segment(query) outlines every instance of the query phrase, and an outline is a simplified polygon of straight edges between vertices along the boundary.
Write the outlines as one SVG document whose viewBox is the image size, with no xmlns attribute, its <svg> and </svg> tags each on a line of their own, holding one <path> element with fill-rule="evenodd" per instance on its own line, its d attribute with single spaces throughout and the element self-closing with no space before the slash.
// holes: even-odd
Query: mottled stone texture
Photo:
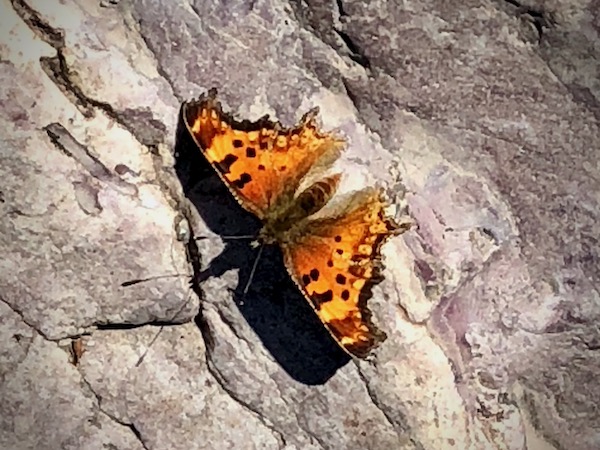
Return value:
<svg viewBox="0 0 600 450">
<path fill-rule="evenodd" d="M 0 0 L 0 449 L 15 449 L 553 449 L 586 450 L 600 448 L 600 329 L 599 259 L 600 145 L 600 6 L 591 1 L 461 1 L 255 0 L 208 1 Z M 411 215 L 419 227 L 385 245 L 386 277 L 371 302 L 376 320 L 390 337 L 368 361 L 351 361 L 334 344 L 285 273 L 278 251 L 266 250 L 247 296 L 240 295 L 256 253 L 245 240 L 226 240 L 224 236 L 254 233 L 257 221 L 240 210 L 178 127 L 179 104 L 213 86 L 219 88 L 224 105 L 246 119 L 269 113 L 289 125 L 312 106 L 320 105 L 324 127 L 341 129 L 351 143 L 338 166 L 347 174 L 343 190 L 383 182 L 398 205 Z M 127 286 L 125 281 L 178 273 L 182 277 L 156 278 Z M 185 275 L 194 273 L 198 282 L 193 290 Z"/>
</svg>

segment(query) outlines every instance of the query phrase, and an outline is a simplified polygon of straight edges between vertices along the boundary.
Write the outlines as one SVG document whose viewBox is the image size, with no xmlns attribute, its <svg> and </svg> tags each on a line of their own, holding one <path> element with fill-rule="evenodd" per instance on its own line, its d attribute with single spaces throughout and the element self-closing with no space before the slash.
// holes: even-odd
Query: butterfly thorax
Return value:
<svg viewBox="0 0 600 450">
<path fill-rule="evenodd" d="M 319 181 L 315 183 L 295 197 L 292 194 L 288 200 L 284 201 L 270 209 L 264 219 L 264 224 L 258 235 L 258 241 L 264 244 L 284 243 L 293 242 L 298 235 L 302 233 L 308 217 L 314 214 L 323 208 L 329 201 L 336 191 L 341 176 L 337 174 Z"/>
</svg>

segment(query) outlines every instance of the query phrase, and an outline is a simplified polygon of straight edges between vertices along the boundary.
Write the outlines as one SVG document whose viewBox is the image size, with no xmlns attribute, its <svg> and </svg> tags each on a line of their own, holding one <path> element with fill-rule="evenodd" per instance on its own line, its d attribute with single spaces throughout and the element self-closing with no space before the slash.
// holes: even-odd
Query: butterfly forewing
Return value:
<svg viewBox="0 0 600 450">
<path fill-rule="evenodd" d="M 318 161 L 329 153 L 339 152 L 344 142 L 336 136 L 320 131 L 316 124 L 314 114 L 306 115 L 297 127 L 287 129 L 265 117 L 255 122 L 237 121 L 222 111 L 220 104 L 216 101 L 214 91 L 196 101 L 184 104 L 184 120 L 189 131 L 204 154 L 239 201 L 241 205 L 262 219 L 266 217 L 269 211 L 280 206 L 282 202 L 290 201 L 304 176 Z"/>
</svg>

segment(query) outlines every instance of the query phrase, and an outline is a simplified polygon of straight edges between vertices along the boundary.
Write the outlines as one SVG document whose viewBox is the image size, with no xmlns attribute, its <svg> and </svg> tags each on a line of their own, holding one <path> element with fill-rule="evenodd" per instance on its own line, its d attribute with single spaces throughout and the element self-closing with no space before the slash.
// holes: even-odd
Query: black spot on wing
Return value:
<svg viewBox="0 0 600 450">
<path fill-rule="evenodd" d="M 249 158 L 254 158 L 256 155 L 256 150 L 252 147 L 247 147 L 246 150 L 246 156 Z"/>
<path fill-rule="evenodd" d="M 327 290 L 326 292 L 320 293 L 314 292 L 311 296 L 316 308 L 319 309 L 322 304 L 325 303 L 332 301 L 333 297 L 333 291 L 331 290 Z"/>
<path fill-rule="evenodd" d="M 215 163 L 215 165 L 220 172 L 224 174 L 225 174 L 229 173 L 232 165 L 233 164 L 238 160 L 238 156 L 231 154 L 227 154 L 224 159 L 220 161 Z"/>
<path fill-rule="evenodd" d="M 310 272 L 310 277 L 313 281 L 317 281 L 319 278 L 320 274 L 318 270 L 316 269 L 312 269 Z"/>
<path fill-rule="evenodd" d="M 243 142 L 242 141 L 238 139 L 234 139 L 233 142 L 233 146 L 236 148 L 241 148 L 243 146 Z"/>
<path fill-rule="evenodd" d="M 233 181 L 232 180 L 232 185 L 240 189 L 243 189 L 245 185 L 251 181 L 252 181 L 252 177 L 247 173 L 241 173 L 240 178 Z"/>
<path fill-rule="evenodd" d="M 341 294 L 341 298 L 346 301 L 347 300 L 349 299 L 350 295 L 349 291 L 347 290 L 343 290 Z"/>
<path fill-rule="evenodd" d="M 311 283 L 311 279 L 309 275 L 305 274 L 302 277 L 302 282 L 305 286 Z"/>
<path fill-rule="evenodd" d="M 345 276 L 341 274 L 337 274 L 336 277 L 336 282 L 341 285 L 344 285 L 346 282 L 346 278 Z"/>
<path fill-rule="evenodd" d="M 357 277 L 361 278 L 364 276 L 365 272 L 365 267 L 357 265 L 350 265 L 349 268 L 349 273 Z"/>
</svg>

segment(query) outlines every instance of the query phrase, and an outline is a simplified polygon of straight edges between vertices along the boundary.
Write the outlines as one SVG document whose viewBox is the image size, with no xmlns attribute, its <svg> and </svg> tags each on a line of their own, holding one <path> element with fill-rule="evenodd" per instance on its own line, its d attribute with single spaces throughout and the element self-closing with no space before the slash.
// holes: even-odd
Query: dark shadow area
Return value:
<svg viewBox="0 0 600 450">
<path fill-rule="evenodd" d="M 244 297 L 242 292 L 249 277 L 258 250 L 250 246 L 250 239 L 238 240 L 224 240 L 226 246 L 222 253 L 212 261 L 207 269 L 200 273 L 195 273 L 198 283 L 210 277 L 219 277 L 228 270 L 239 269 L 239 282 L 233 296 L 243 316 L 275 359 L 291 377 L 302 383 L 312 385 L 324 383 L 351 359 L 332 338 L 286 271 L 280 249 L 275 246 L 265 247 L 248 292 Z M 256 235 L 261 225 L 259 220 L 240 206 L 197 147 L 186 129 L 180 112 L 176 144 L 176 172 L 181 182 L 185 195 L 190 199 L 209 228 L 214 232 L 222 236 Z"/>
</svg>

